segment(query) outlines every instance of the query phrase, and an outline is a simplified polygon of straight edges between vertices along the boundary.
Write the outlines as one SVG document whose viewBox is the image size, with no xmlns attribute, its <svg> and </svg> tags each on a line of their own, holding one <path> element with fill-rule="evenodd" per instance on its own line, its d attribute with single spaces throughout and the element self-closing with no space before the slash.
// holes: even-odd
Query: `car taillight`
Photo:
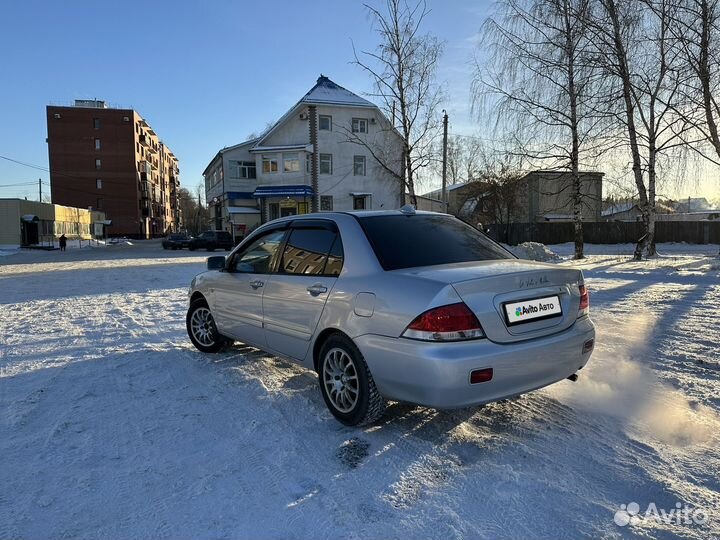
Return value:
<svg viewBox="0 0 720 540">
<path fill-rule="evenodd" d="M 420 340 L 433 341 L 457 341 L 473 339 L 484 337 L 484 333 L 476 316 L 464 303 L 458 303 L 431 309 L 418 316 L 407 328 L 403 334 L 403 337 Z"/>
<path fill-rule="evenodd" d="M 580 300 L 580 304 L 579 306 L 578 317 L 589 314 L 589 292 L 584 284 L 579 284 Z"/>
</svg>

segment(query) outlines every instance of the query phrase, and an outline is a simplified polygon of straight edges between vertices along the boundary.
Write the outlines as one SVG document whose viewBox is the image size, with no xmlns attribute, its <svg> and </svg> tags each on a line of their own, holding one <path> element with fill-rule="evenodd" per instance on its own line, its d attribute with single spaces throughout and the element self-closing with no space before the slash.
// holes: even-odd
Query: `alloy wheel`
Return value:
<svg viewBox="0 0 720 540">
<path fill-rule="evenodd" d="M 326 353 L 323 363 L 323 382 L 328 397 L 334 407 L 339 411 L 343 413 L 347 413 L 353 410 L 358 402 L 359 392 L 359 387 L 358 376 L 355 364 L 349 355 L 342 348 L 333 348 Z"/>
</svg>

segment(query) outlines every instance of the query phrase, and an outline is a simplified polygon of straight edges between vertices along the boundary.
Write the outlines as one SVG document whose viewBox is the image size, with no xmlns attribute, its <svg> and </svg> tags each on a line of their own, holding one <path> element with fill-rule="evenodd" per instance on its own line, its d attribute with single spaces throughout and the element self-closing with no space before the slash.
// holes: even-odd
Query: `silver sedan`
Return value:
<svg viewBox="0 0 720 540">
<path fill-rule="evenodd" d="M 289 217 L 267 223 L 248 236 L 228 257 L 209 257 L 208 270 L 192 279 L 186 324 L 190 339 L 201 352 L 218 352 L 236 340 L 298 362 L 318 372 L 320 391 L 331 413 L 345 425 L 372 423 L 382 415 L 386 400 L 404 401 L 437 408 L 467 407 L 518 395 L 570 377 L 571 381 L 590 358 L 594 343 L 594 327 L 588 316 L 589 296 L 580 270 L 518 259 L 481 233 L 450 215 L 414 211 L 410 206 L 397 211 L 325 213 Z"/>
</svg>

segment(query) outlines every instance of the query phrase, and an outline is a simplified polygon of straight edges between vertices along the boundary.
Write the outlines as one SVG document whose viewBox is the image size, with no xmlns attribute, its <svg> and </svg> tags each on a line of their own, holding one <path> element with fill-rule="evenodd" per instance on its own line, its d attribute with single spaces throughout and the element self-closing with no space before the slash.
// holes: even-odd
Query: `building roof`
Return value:
<svg viewBox="0 0 720 540">
<path fill-rule="evenodd" d="M 601 216 L 609 216 L 624 212 L 630 211 L 632 209 L 637 206 L 637 203 L 631 201 L 616 203 L 601 212 Z"/>
<path fill-rule="evenodd" d="M 210 161 L 204 170 L 203 169 L 202 175 L 204 176 L 216 160 L 217 159 L 227 152 L 248 145 L 256 143 L 261 138 L 257 137 L 240 143 L 232 146 L 222 148 Z"/>
<path fill-rule="evenodd" d="M 280 126 L 284 124 L 287 119 L 295 114 L 299 108 L 314 104 L 359 107 L 378 109 L 376 105 L 365 99 L 342 87 L 331 80 L 327 77 L 321 74 L 313 88 L 312 88 L 276 122 L 260 136 L 258 144 L 262 143 L 266 139 Z"/>
<path fill-rule="evenodd" d="M 321 74 L 314 87 L 310 89 L 300 101 L 301 103 L 316 104 L 321 104 L 344 105 L 375 108 L 374 104 L 339 85 L 325 76 Z"/>
</svg>

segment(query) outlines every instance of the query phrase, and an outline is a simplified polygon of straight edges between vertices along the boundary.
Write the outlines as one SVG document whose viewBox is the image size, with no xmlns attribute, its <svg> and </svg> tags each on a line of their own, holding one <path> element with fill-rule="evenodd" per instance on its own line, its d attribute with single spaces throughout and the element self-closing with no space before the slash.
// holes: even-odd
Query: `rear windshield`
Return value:
<svg viewBox="0 0 720 540">
<path fill-rule="evenodd" d="M 425 215 L 420 214 L 411 216 L 395 215 L 366 216 L 358 218 L 383 268 L 388 271 L 407 268 L 466 262 L 514 258 L 510 253 L 478 231 L 454 217 L 442 215 Z"/>
</svg>

